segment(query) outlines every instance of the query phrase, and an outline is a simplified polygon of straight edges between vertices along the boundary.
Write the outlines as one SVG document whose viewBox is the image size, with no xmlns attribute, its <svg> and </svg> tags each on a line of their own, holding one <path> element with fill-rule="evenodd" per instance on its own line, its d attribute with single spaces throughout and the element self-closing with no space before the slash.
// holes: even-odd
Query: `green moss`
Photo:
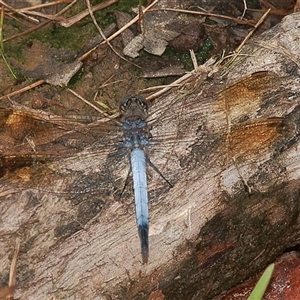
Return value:
<svg viewBox="0 0 300 300">
<path fill-rule="evenodd" d="M 208 39 L 206 40 L 205 40 L 202 46 L 198 52 L 194 52 L 197 60 L 198 65 L 203 64 L 210 56 L 213 49 L 213 45 L 209 39 Z M 186 70 L 192 70 L 193 66 L 191 58 L 190 53 L 180 53 L 173 50 L 169 47 L 167 47 L 164 56 L 174 56 L 179 58 L 180 60 L 184 65 Z"/>
<path fill-rule="evenodd" d="M 246 2 L 248 7 L 250 5 L 252 7 L 261 7 L 259 1 L 257 0 L 247 0 Z"/>
<path fill-rule="evenodd" d="M 24 48 L 31 41 L 38 40 L 43 43 L 47 43 L 55 48 L 67 50 L 76 51 L 83 47 L 95 36 L 99 34 L 89 15 L 85 17 L 69 28 L 65 28 L 55 23 L 50 24 L 31 33 L 23 36 L 21 40 L 13 40 L 5 43 L 5 54 L 9 57 L 14 57 L 18 59 L 22 58 L 22 53 Z M 109 25 L 116 22 L 113 12 L 117 10 L 127 12 L 132 12 L 132 7 L 136 7 L 140 4 L 144 5 L 148 2 L 145 0 L 138 0 L 134 1 L 128 0 L 122 0 L 104 9 L 94 13 L 96 19 L 100 27 L 104 29 Z M 4 38 L 23 32 L 26 29 L 19 23 L 9 19 L 5 19 L 6 28 L 4 30 Z M 87 9 L 84 1 L 80 1 L 70 9 L 65 17 L 73 16 Z M 92 2 L 92 7 L 102 2 L 98 0 Z"/>
<path fill-rule="evenodd" d="M 135 1 L 129 0 L 120 0 L 115 4 L 109 7 L 110 9 L 117 10 L 130 13 L 131 11 L 132 13 L 132 8 L 137 7 L 139 6 L 137 5 L 145 5 L 147 4 L 147 0 L 133 0 Z"/>
</svg>

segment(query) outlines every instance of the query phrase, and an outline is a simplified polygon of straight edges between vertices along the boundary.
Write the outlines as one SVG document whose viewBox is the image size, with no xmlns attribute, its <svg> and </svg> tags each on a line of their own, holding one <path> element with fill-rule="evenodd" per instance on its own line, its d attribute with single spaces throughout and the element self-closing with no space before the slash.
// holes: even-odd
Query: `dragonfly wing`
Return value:
<svg viewBox="0 0 300 300">
<path fill-rule="evenodd" d="M 219 87 L 214 85 L 203 87 L 200 93 L 187 96 L 176 94 L 171 96 L 162 103 L 155 103 L 152 108 L 150 116 L 153 127 L 152 133 L 154 142 L 149 148 L 151 160 L 161 168 L 165 168 L 169 171 L 175 170 L 179 172 L 184 162 L 192 160 L 191 151 L 195 150 L 193 154 L 199 153 L 193 162 L 203 164 L 203 175 L 209 166 L 205 163 L 211 153 L 216 152 L 220 153 L 220 163 L 233 156 L 245 159 L 256 153 L 256 149 L 262 148 L 266 149 L 279 136 L 277 128 L 283 122 L 282 118 L 269 118 L 268 112 L 259 109 L 264 101 L 276 98 L 272 95 L 278 86 L 278 78 L 275 73 L 262 71 L 245 77 L 224 87 L 224 84 Z M 250 140 L 256 141 L 247 146 L 245 142 Z M 172 168 L 166 167 L 173 162 Z"/>
<path fill-rule="evenodd" d="M 100 120 L 89 124 L 84 124 L 79 122 L 74 119 L 67 119 L 27 108 L 5 109 L 0 110 L 0 151 L 1 175 L 6 177 L 2 179 L 2 183 L 29 188 L 37 188 L 45 191 L 53 189 L 56 193 L 61 191 L 52 184 L 48 184 L 61 176 L 64 181 L 63 185 L 68 186 L 67 178 L 74 178 L 80 175 L 87 176 L 101 171 L 103 167 L 100 165 L 107 161 L 109 155 L 116 153 L 125 154 L 118 151 L 118 145 L 122 138 L 120 128 L 112 123 L 114 122 L 104 123 Z M 120 156 L 115 157 L 116 162 L 121 159 Z M 74 170 L 74 174 L 70 175 L 70 170 Z"/>
</svg>

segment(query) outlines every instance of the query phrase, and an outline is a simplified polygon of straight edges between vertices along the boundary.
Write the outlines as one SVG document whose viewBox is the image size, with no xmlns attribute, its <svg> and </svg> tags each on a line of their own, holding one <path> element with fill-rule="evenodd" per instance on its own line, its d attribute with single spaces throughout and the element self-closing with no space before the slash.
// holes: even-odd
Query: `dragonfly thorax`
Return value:
<svg viewBox="0 0 300 300">
<path fill-rule="evenodd" d="M 124 138 L 123 140 L 125 147 L 133 149 L 134 148 L 143 147 L 148 145 L 149 143 L 149 138 L 151 138 L 151 134 L 150 133 L 149 128 L 146 122 L 138 118 L 138 119 L 135 120 L 129 119 L 124 120 L 123 127 L 123 134 Z"/>
</svg>

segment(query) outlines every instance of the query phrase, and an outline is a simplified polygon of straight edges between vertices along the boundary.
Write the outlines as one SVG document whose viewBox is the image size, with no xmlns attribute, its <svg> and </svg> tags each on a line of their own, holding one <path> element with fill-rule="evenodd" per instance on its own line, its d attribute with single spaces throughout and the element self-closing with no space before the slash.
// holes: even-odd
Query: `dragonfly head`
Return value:
<svg viewBox="0 0 300 300">
<path fill-rule="evenodd" d="M 148 114 L 148 104 L 144 97 L 138 96 L 128 96 L 121 100 L 121 102 L 119 108 L 119 110 L 124 119 L 135 119 L 140 118 L 138 119 L 144 120 L 147 118 Z"/>
</svg>

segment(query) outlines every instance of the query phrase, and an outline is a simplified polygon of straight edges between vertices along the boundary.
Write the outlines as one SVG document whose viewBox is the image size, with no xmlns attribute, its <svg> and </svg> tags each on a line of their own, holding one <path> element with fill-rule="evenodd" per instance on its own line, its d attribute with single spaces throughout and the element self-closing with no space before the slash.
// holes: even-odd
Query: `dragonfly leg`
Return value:
<svg viewBox="0 0 300 300">
<path fill-rule="evenodd" d="M 132 171 L 131 164 L 127 174 L 123 188 L 120 195 L 119 200 L 121 199 L 125 191 L 126 187 L 127 186 L 129 182 L 129 178 Z"/>
<path fill-rule="evenodd" d="M 146 158 L 147 162 L 155 171 L 156 172 L 168 183 L 170 187 L 173 187 L 173 183 L 172 185 L 166 178 L 159 170 L 151 161 L 149 157 L 147 155 Z"/>
</svg>

